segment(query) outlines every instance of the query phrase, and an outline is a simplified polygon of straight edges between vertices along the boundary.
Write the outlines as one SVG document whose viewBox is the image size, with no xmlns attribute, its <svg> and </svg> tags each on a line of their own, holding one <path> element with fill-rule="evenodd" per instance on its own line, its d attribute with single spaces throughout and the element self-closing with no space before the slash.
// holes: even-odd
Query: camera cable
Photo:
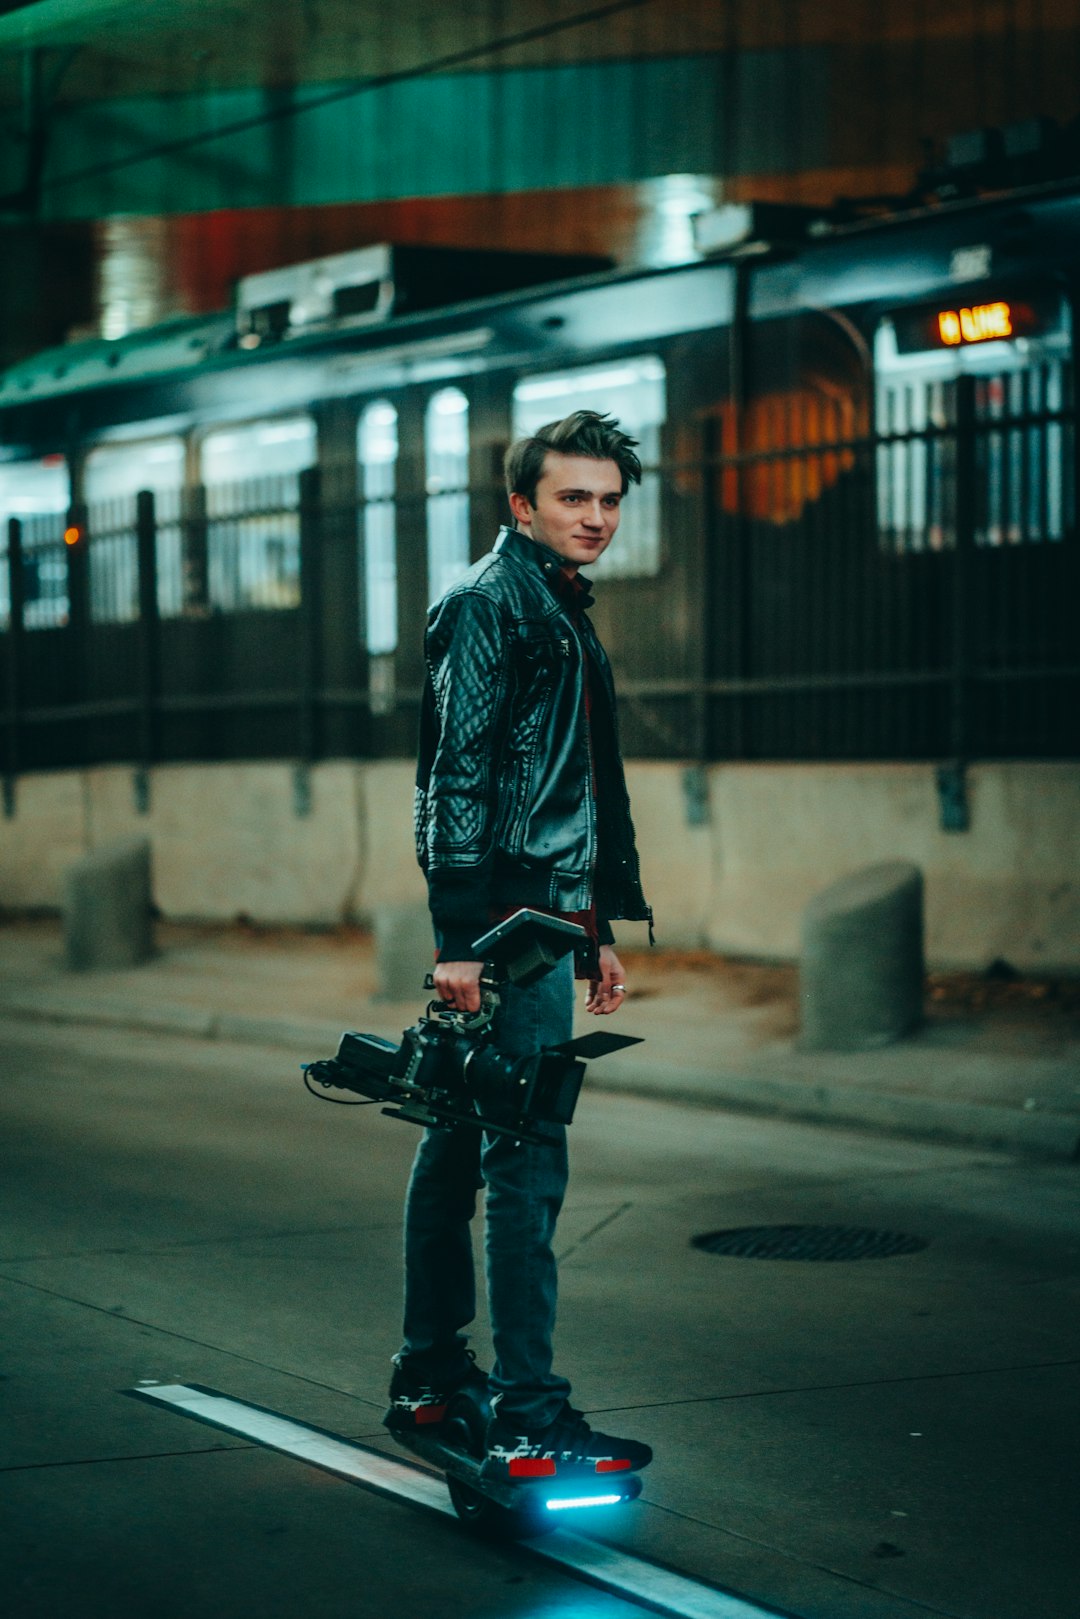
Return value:
<svg viewBox="0 0 1080 1619">
<path fill-rule="evenodd" d="M 374 1105 L 380 1098 L 366 1098 L 353 1100 L 330 1095 L 326 1088 L 316 1088 L 311 1082 L 308 1064 L 301 1064 L 305 1087 L 315 1098 L 337 1105 L 343 1105 L 349 1107 Z"/>
</svg>

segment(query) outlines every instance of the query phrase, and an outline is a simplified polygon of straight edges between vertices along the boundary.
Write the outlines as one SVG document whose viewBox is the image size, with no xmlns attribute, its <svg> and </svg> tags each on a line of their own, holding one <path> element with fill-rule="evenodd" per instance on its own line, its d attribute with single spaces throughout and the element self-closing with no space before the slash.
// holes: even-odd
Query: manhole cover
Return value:
<svg viewBox="0 0 1080 1619">
<path fill-rule="evenodd" d="M 844 1261 L 889 1257 L 921 1251 L 927 1247 L 927 1240 L 905 1234 L 857 1227 L 789 1225 L 739 1228 L 703 1234 L 692 1238 L 692 1246 L 712 1254 L 758 1259 L 777 1259 L 807 1261 Z"/>
</svg>

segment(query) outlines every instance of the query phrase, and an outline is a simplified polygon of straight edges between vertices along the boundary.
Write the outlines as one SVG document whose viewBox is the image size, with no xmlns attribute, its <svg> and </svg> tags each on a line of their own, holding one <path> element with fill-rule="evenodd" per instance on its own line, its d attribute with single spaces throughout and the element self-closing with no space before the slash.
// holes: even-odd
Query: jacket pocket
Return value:
<svg viewBox="0 0 1080 1619">
<path fill-rule="evenodd" d="M 514 665 L 521 683 L 525 688 L 532 684 L 551 685 L 566 668 L 573 651 L 569 635 L 560 635 L 547 626 L 525 625 L 518 628 L 514 646 Z"/>
</svg>

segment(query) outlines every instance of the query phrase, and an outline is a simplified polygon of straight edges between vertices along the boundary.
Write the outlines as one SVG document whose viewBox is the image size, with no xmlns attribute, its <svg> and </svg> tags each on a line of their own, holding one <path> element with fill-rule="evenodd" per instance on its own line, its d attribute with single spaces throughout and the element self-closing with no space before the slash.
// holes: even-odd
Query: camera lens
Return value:
<svg viewBox="0 0 1080 1619">
<path fill-rule="evenodd" d="M 479 1110 L 495 1115 L 521 1112 L 515 1093 L 518 1063 L 490 1046 L 473 1046 L 464 1059 L 463 1074 L 466 1086 Z"/>
</svg>

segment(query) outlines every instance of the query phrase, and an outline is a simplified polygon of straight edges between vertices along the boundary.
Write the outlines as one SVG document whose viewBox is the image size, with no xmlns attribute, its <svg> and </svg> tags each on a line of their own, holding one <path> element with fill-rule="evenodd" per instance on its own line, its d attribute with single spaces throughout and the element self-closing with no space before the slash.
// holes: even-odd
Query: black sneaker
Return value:
<svg viewBox="0 0 1080 1619">
<path fill-rule="evenodd" d="M 512 1417 L 502 1417 L 495 1411 L 488 1426 L 486 1456 L 481 1472 L 481 1478 L 516 1480 L 633 1472 L 644 1468 L 652 1459 L 652 1449 L 644 1443 L 614 1437 L 592 1429 L 583 1414 L 567 1405 L 556 1420 L 545 1429 L 531 1433 L 523 1432 Z"/>
<path fill-rule="evenodd" d="M 475 1364 L 475 1356 L 469 1350 L 456 1374 L 432 1377 L 430 1372 L 414 1372 L 396 1357 L 389 1393 L 389 1405 L 383 1419 L 384 1425 L 392 1431 L 407 1431 L 436 1425 L 442 1421 L 451 1397 L 464 1390 L 474 1390 L 478 1395 L 487 1391 L 487 1377 Z"/>
</svg>

